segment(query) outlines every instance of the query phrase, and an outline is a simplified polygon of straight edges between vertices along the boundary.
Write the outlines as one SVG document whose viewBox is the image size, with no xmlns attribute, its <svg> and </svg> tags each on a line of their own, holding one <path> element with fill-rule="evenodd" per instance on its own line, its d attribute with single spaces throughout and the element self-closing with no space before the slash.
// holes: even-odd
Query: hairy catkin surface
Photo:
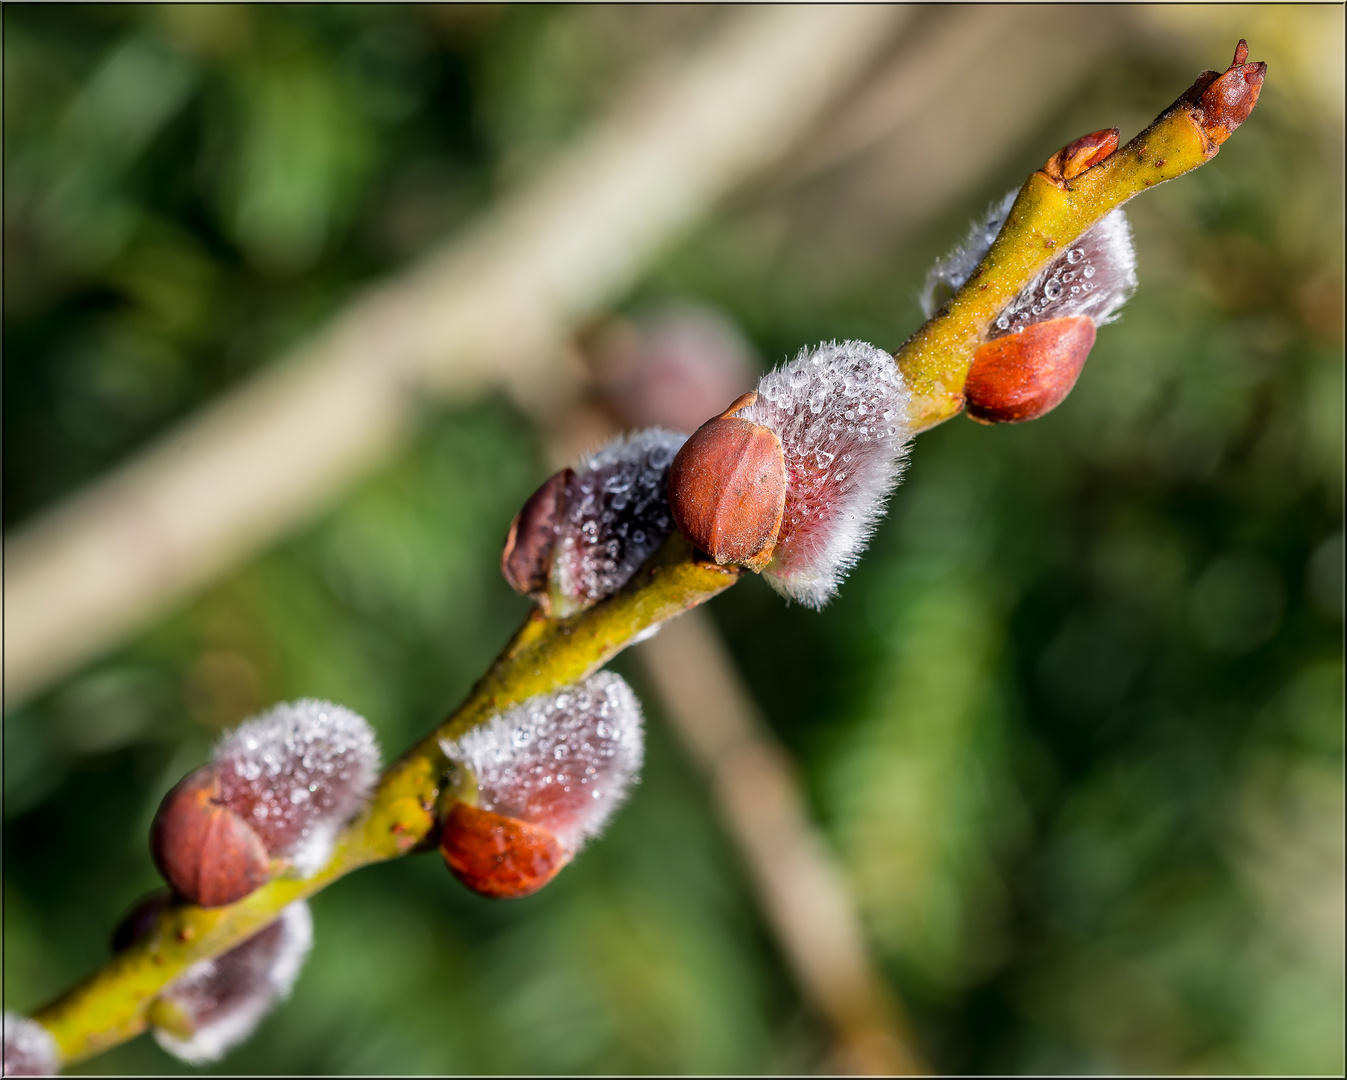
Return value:
<svg viewBox="0 0 1347 1080">
<path fill-rule="evenodd" d="M 801 351 L 791 362 L 761 378 L 757 400 L 737 415 L 773 430 L 781 440 L 787 472 L 786 502 L 775 553 L 763 575 L 779 593 L 815 609 L 829 600 L 864 549 L 901 474 L 911 434 L 906 419 L 910 394 L 891 354 L 865 342 L 847 341 Z"/>
</svg>

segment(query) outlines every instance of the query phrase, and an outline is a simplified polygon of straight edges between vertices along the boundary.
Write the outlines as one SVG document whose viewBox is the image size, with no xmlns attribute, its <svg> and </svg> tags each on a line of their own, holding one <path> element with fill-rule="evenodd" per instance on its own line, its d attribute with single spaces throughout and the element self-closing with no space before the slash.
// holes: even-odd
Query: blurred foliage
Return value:
<svg viewBox="0 0 1347 1080">
<path fill-rule="evenodd" d="M 753 579 L 712 605 L 756 695 L 802 764 L 819 815 L 844 858 L 877 950 L 940 1068 L 961 1071 L 1343 1071 L 1343 196 L 1340 70 L 1317 72 L 1322 42 L 1342 40 L 1341 8 L 1202 13 L 1128 10 L 1115 54 L 1025 137 L 1021 151 L 913 229 L 872 230 L 860 255 L 828 240 L 862 230 L 825 176 L 762 202 L 747 193 L 654 266 L 626 306 L 689 297 L 721 306 L 773 360 L 817 339 L 857 335 L 895 346 L 918 322 L 915 294 L 925 267 L 981 208 L 1070 137 L 1109 121 L 1136 128 L 1244 32 L 1272 70 L 1257 113 L 1210 166 L 1133 204 L 1143 285 L 1119 325 L 1105 329 L 1074 395 L 1050 417 L 1023 427 L 985 428 L 957 420 L 921 437 L 888 521 L 838 601 L 820 615 L 788 607 Z M 701 8 L 5 6 L 4 510 L 7 529 L 89 480 L 298 340 L 367 281 L 406 263 L 544 162 L 655 55 L 719 17 Z M 541 441 L 510 404 L 493 398 L 429 415 L 415 446 L 307 530 L 233 573 L 170 618 L 4 719 L 4 1005 L 29 1010 L 102 961 L 115 918 L 155 881 L 144 836 L 159 798 L 223 729 L 274 699 L 328 696 L 368 715 L 393 754 L 463 695 L 526 609 L 494 572 L 500 535 L 543 471 Z M 431 857 L 360 873 L 316 898 L 317 948 L 293 998 L 222 1069 L 247 1072 L 765 1072 L 815 1068 L 828 1038 L 801 1003 L 704 791 L 648 704 L 652 725 L 646 780 L 606 837 L 537 898 L 497 905 L 467 895 Z M 178 1064 L 142 1038 L 74 1071 L 175 1072 Z"/>
</svg>

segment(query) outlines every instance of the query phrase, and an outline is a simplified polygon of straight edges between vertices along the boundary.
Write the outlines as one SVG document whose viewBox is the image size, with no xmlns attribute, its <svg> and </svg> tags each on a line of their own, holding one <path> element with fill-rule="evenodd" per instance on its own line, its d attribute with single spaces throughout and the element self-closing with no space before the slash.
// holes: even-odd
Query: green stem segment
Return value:
<svg viewBox="0 0 1347 1080">
<path fill-rule="evenodd" d="M 209 910 L 183 903 L 168 907 L 150 932 L 33 1016 L 52 1033 L 66 1062 L 87 1058 L 145 1031 L 158 992 L 196 962 L 228 951 L 265 927 L 291 902 L 313 895 L 354 869 L 434 845 L 437 800 L 449 769 L 439 741 L 459 735 L 512 705 L 586 678 L 646 631 L 720 593 L 736 582 L 743 571 L 710 563 L 675 532 L 619 593 L 568 619 L 550 619 L 534 611 L 461 706 L 436 729 L 386 770 L 366 812 L 340 834 L 327 865 L 306 879 L 279 876 L 237 903 Z M 915 333 L 895 355 L 915 394 L 911 417 L 918 428 L 929 427 L 957 414 L 963 406 L 963 386 L 973 355 L 995 317 L 1054 255 L 1116 206 L 1149 187 L 1187 172 L 1213 157 L 1222 141 L 1249 114 L 1261 85 L 1265 64 L 1243 64 L 1243 41 L 1234 66 L 1221 76 L 1209 72 L 1131 143 L 1070 180 L 1039 170 L 1027 180 L 987 257 L 946 308 Z"/>
</svg>

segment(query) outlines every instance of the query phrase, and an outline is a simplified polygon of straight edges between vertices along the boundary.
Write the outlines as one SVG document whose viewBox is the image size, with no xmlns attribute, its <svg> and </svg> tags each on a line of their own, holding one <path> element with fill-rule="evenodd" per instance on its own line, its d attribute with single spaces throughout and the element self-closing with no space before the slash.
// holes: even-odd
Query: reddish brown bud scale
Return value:
<svg viewBox="0 0 1347 1080">
<path fill-rule="evenodd" d="M 571 854 L 547 828 L 456 801 L 447 817 L 441 834 L 440 849 L 449 869 L 460 882 L 481 895 L 495 899 L 514 899 L 530 895 L 548 884 L 570 860 Z"/>
<path fill-rule="evenodd" d="M 1061 184 L 1077 177 L 1112 154 L 1118 146 L 1120 132 L 1115 127 L 1094 132 L 1078 138 L 1052 156 L 1041 170 L 1051 179 Z"/>
<path fill-rule="evenodd" d="M 151 828 L 151 851 L 156 866 L 179 894 L 202 907 L 219 907 L 243 898 L 268 880 L 270 874 L 268 853 L 260 836 L 238 815 L 219 802 L 220 780 L 215 766 L 206 766 L 188 775 L 164 798 Z"/>
<path fill-rule="evenodd" d="M 1209 138 L 1219 146 L 1248 118 L 1257 102 L 1266 73 L 1267 65 L 1263 62 L 1247 63 L 1248 48 L 1246 40 L 1240 39 L 1230 68 L 1206 85 L 1197 100 L 1197 105 L 1201 112 L 1201 122 Z"/>
<path fill-rule="evenodd" d="M 549 579 L 557 533 L 557 525 L 567 487 L 574 475 L 573 469 L 565 468 L 550 477 L 529 498 L 511 523 L 502 555 L 501 568 L 503 576 L 515 591 L 534 598 L 547 613 Z"/>
<path fill-rule="evenodd" d="M 787 476 L 782 445 L 776 432 L 733 415 L 758 400 L 754 391 L 741 396 L 730 408 L 698 429 L 687 441 L 671 464 L 668 489 L 673 519 L 682 533 L 699 549 L 711 555 L 718 564 L 735 563 L 757 570 L 769 563 L 781 525 L 786 496 Z"/>
<path fill-rule="evenodd" d="M 976 351 L 964 388 L 969 417 L 985 423 L 1005 423 L 1031 420 L 1043 415 L 1060 404 L 1074 386 L 1097 335 L 1094 321 L 1086 316 L 1073 316 L 1036 323 L 1019 332 L 987 342 Z"/>
</svg>

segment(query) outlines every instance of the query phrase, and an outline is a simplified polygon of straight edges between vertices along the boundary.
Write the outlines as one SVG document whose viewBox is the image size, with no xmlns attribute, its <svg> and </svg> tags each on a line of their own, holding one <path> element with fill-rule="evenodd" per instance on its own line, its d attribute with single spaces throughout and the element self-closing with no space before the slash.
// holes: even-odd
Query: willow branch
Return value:
<svg viewBox="0 0 1347 1080">
<path fill-rule="evenodd" d="M 149 1025 L 157 993 L 195 962 L 227 952 L 275 919 L 290 902 L 315 894 L 356 868 L 407 854 L 431 842 L 439 795 L 449 766 L 438 745 L 527 698 L 568 685 L 592 673 L 647 631 L 720 593 L 738 580 L 740 570 L 710 564 L 675 532 L 618 593 L 570 619 L 552 619 L 533 612 L 459 708 L 385 772 L 367 810 L 342 833 L 327 864 L 310 878 L 278 877 L 235 904 L 211 909 L 182 904 L 168 906 L 153 929 L 98 971 L 33 1016 L 53 1034 L 65 1061 L 80 1060 L 134 1036 Z M 1266 66 L 1246 63 L 1242 41 L 1233 66 L 1222 75 L 1209 71 L 1128 146 L 1079 174 L 1070 169 L 1070 146 L 1028 179 L 984 262 L 945 309 L 913 335 L 896 356 L 914 391 L 913 419 L 926 428 L 958 413 L 971 355 L 992 320 L 1063 244 L 1069 244 L 1103 215 L 1141 191 L 1205 163 L 1252 109 Z"/>
<path fill-rule="evenodd" d="M 1141 192 L 1190 171 L 1215 157 L 1219 147 L 1253 110 L 1267 69 L 1264 63 L 1246 63 L 1247 47 L 1241 40 L 1232 65 L 1225 73 L 1204 72 L 1180 98 L 1124 147 L 1076 175 L 1064 177 L 1061 163 L 1071 147 L 1064 148 L 1024 183 L 1003 228 L 979 267 L 941 312 L 921 327 L 894 355 L 913 392 L 910 419 L 916 429 L 926 429 L 958 414 L 964 405 L 963 388 L 975 350 L 985 340 L 992 321 L 1060 250 L 1077 238 L 1108 213 Z"/>
<path fill-rule="evenodd" d="M 620 592 L 590 609 L 567 619 L 548 619 L 533 611 L 460 708 L 384 772 L 367 811 L 340 834 L 328 863 L 309 879 L 276 878 L 235 904 L 208 909 L 182 903 L 166 909 L 151 932 L 113 958 L 107 965 L 33 1016 L 50 1030 L 67 1062 L 82 1059 L 139 1034 L 149 1025 L 152 999 L 169 982 L 199 960 L 220 955 L 266 926 L 291 902 L 314 894 L 359 867 L 405 855 L 431 838 L 437 800 L 449 766 L 438 745 L 522 700 L 569 685 L 591 674 L 646 631 L 723 591 L 738 580 L 741 570 L 707 563 L 675 532 Z"/>
</svg>

